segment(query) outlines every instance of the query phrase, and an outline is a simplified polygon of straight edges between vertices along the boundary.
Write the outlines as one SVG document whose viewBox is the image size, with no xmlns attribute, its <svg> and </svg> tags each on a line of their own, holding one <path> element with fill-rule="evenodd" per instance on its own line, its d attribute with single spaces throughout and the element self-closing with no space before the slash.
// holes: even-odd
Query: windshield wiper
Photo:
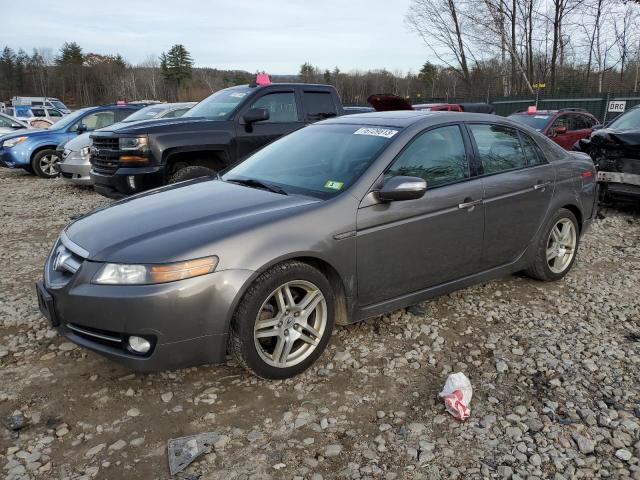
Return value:
<svg viewBox="0 0 640 480">
<path fill-rule="evenodd" d="M 243 179 L 237 178 L 233 178 L 224 180 L 229 182 L 247 186 L 253 188 L 258 188 L 265 189 L 274 193 L 288 195 L 283 189 L 277 186 L 265 183 L 259 180 L 254 179 L 250 178 Z"/>
</svg>

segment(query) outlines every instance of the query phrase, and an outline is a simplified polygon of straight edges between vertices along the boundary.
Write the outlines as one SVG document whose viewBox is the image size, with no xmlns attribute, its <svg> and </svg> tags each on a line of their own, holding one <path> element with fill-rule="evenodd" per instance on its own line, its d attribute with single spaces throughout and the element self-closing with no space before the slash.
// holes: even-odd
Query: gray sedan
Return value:
<svg viewBox="0 0 640 480">
<path fill-rule="evenodd" d="M 90 149 L 92 142 L 90 136 L 95 132 L 87 132 L 59 146 L 57 149 L 62 151 L 60 155 L 62 160 L 58 165 L 59 172 L 61 177 L 68 182 L 80 185 L 93 185 L 93 181 L 90 176 Z M 151 119 L 154 118 L 173 118 L 180 117 L 196 104 L 196 102 L 185 102 L 181 103 L 165 103 L 149 105 L 133 113 L 122 121 L 124 123 Z"/>
<path fill-rule="evenodd" d="M 37 288 L 41 310 L 60 333 L 72 341 L 137 370 L 153 370 L 224 361 L 228 351 L 243 366 L 262 378 L 288 378 L 305 370 L 321 355 L 335 326 L 373 317 L 479 282 L 521 271 L 539 280 L 552 281 L 566 276 L 575 260 L 580 239 L 595 214 L 596 187 L 593 162 L 585 155 L 566 152 L 548 139 L 525 126 L 490 115 L 407 111 L 361 114 L 327 120 L 305 128 L 272 143 L 218 177 L 193 180 L 141 194 L 90 213 L 67 226 L 54 245 Z"/>
</svg>

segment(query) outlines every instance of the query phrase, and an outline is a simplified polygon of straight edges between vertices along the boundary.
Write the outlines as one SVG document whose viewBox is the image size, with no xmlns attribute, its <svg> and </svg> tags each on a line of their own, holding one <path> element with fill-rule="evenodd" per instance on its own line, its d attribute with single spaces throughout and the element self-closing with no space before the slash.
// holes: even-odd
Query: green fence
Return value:
<svg viewBox="0 0 640 480">
<path fill-rule="evenodd" d="M 528 106 L 537 105 L 538 110 L 556 110 L 564 108 L 580 108 L 590 112 L 603 123 L 608 122 L 617 117 L 621 113 L 606 112 L 610 101 L 626 101 L 626 110 L 640 103 L 640 92 L 631 92 L 629 93 L 599 93 L 586 96 L 553 96 L 540 94 L 536 99 L 536 95 L 519 96 L 515 97 L 489 98 L 489 103 L 495 106 L 497 115 L 507 116 L 517 111 L 526 110 Z M 438 99 L 414 101 L 413 103 L 460 103 L 477 101 L 482 102 L 487 102 L 487 97 L 472 99 Z"/>
</svg>

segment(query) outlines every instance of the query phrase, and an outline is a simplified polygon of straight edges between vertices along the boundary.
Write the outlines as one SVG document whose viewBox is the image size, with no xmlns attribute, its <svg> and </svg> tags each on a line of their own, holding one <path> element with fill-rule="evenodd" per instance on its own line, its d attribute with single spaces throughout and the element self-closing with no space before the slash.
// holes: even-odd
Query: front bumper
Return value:
<svg viewBox="0 0 640 480">
<path fill-rule="evenodd" d="M 622 172 L 599 171 L 597 175 L 597 180 L 602 184 L 606 185 L 606 193 L 614 196 L 631 197 L 640 197 L 640 175 L 638 174 Z"/>
<path fill-rule="evenodd" d="M 20 145 L 9 148 L 5 148 L 0 146 L 0 166 L 11 168 L 24 168 L 28 166 L 30 162 L 30 158 L 27 152 L 20 148 L 19 149 Z"/>
<path fill-rule="evenodd" d="M 58 166 L 60 173 L 60 177 L 66 181 L 76 184 L 83 185 L 93 185 L 93 182 L 90 176 L 91 165 L 88 158 L 81 156 L 79 152 L 71 152 Z"/>
<path fill-rule="evenodd" d="M 178 368 L 208 363 L 219 363 L 225 361 L 229 322 L 238 301 L 253 274 L 247 270 L 227 270 L 180 281 L 154 285 L 127 286 L 99 285 L 89 283 L 102 264 L 85 261 L 67 285 L 61 288 L 54 288 L 41 282 L 38 287 L 41 309 L 59 333 L 74 343 L 94 351 L 133 370 L 146 372 Z M 127 347 L 127 340 L 131 334 L 149 339 L 153 349 L 146 355 L 136 354 Z M 42 290 L 50 296 L 49 306 L 42 306 Z"/>
<path fill-rule="evenodd" d="M 163 167 L 156 166 L 154 167 L 140 167 L 118 168 L 114 174 L 110 175 L 101 174 L 91 170 L 90 176 L 94 183 L 94 189 L 103 196 L 116 199 L 131 195 L 158 187 L 164 185 L 164 172 Z"/>
</svg>

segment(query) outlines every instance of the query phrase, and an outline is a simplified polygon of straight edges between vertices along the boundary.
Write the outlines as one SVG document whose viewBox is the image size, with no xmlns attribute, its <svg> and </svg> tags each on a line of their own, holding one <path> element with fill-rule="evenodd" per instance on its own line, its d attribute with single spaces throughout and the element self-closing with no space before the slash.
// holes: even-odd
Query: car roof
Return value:
<svg viewBox="0 0 640 480">
<path fill-rule="evenodd" d="M 435 125 L 442 123 L 456 121 L 486 121 L 494 123 L 503 123 L 520 126 L 520 125 L 496 115 L 464 112 L 437 112 L 410 110 L 399 110 L 397 111 L 373 112 L 337 117 L 319 122 L 319 124 L 349 124 L 387 126 L 403 128 L 419 123 L 425 124 L 423 126 Z"/>
</svg>

